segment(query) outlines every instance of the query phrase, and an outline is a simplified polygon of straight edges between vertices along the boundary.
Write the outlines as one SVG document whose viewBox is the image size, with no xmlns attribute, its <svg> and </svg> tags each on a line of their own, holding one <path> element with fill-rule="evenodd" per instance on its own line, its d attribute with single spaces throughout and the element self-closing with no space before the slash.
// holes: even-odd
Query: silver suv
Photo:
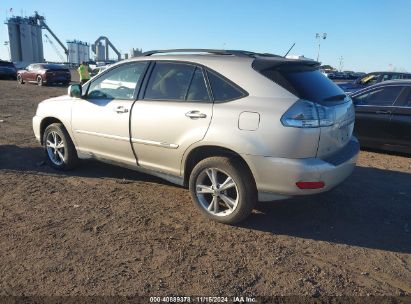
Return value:
<svg viewBox="0 0 411 304">
<path fill-rule="evenodd" d="M 117 63 L 95 77 L 83 86 L 73 85 L 68 88 L 68 95 L 46 100 L 40 103 L 33 121 L 34 134 L 44 147 L 49 162 L 53 167 L 63 170 L 72 169 L 80 159 L 92 158 L 149 173 L 180 185 L 188 186 L 195 205 L 206 215 L 216 221 L 233 224 L 242 220 L 250 214 L 257 200 L 269 201 L 327 191 L 340 183 L 352 173 L 359 151 L 358 141 L 352 136 L 354 124 L 354 108 L 350 98 L 318 70 L 319 65 L 316 61 L 286 59 L 280 56 L 241 51 L 203 50 L 168 50 L 148 52 L 139 57 Z"/>
</svg>

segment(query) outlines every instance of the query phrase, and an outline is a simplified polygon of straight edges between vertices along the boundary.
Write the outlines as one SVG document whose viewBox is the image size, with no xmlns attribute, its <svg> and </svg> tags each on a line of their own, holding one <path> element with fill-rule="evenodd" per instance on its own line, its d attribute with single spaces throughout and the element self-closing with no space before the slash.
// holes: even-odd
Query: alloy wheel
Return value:
<svg viewBox="0 0 411 304">
<path fill-rule="evenodd" d="M 65 155 L 65 147 L 64 142 L 60 135 L 57 132 L 53 131 L 47 135 L 46 142 L 46 147 L 48 156 L 52 163 L 58 166 L 60 166 L 64 163 Z"/>
<path fill-rule="evenodd" d="M 237 185 L 230 175 L 220 169 L 214 168 L 206 168 L 197 176 L 195 192 L 198 200 L 203 208 L 212 215 L 219 216 L 226 216 L 232 213 L 237 208 L 239 200 L 239 193 Z"/>
</svg>

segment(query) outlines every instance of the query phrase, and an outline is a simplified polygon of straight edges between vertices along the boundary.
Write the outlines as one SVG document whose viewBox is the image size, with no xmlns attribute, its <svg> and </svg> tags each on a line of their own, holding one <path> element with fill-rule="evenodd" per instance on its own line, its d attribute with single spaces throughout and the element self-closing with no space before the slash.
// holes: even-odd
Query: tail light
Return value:
<svg viewBox="0 0 411 304">
<path fill-rule="evenodd" d="M 335 111 L 333 107 L 328 107 L 324 106 L 305 100 L 299 100 L 285 112 L 281 119 L 282 124 L 287 127 L 306 128 L 312 128 L 330 126 L 335 123 Z"/>
</svg>

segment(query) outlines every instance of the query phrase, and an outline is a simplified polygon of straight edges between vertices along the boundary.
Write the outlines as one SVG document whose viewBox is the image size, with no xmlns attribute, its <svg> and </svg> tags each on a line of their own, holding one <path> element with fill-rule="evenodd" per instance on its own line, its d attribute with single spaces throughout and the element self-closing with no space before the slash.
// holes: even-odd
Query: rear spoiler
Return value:
<svg viewBox="0 0 411 304">
<path fill-rule="evenodd" d="M 297 68 L 314 70 L 320 68 L 320 63 L 316 61 L 312 60 L 305 60 L 291 59 L 279 57 L 278 58 L 274 57 L 258 57 L 253 61 L 252 66 L 256 71 L 263 71 L 269 69 L 280 69 Z"/>
</svg>

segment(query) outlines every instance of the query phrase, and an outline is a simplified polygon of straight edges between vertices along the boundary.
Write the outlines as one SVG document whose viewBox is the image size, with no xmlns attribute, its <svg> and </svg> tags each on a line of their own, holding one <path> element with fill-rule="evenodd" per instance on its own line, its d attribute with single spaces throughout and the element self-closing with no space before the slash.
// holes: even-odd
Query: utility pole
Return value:
<svg viewBox="0 0 411 304">
<path fill-rule="evenodd" d="M 344 64 L 344 59 L 341 55 L 339 58 L 339 71 L 341 72 L 343 68 Z"/>
<path fill-rule="evenodd" d="M 318 49 L 317 58 L 317 62 L 319 61 L 320 53 L 321 44 L 321 40 L 325 40 L 327 37 L 327 33 L 316 33 L 316 38 L 318 41 Z"/>
</svg>

